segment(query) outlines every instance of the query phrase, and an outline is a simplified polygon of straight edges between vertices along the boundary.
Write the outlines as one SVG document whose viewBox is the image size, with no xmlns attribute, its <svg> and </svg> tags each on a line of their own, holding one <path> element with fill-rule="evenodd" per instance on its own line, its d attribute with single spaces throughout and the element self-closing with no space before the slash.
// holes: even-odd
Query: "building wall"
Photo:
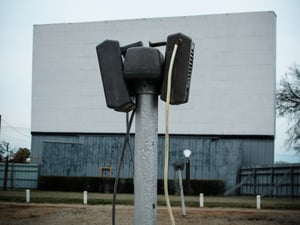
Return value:
<svg viewBox="0 0 300 225">
<path fill-rule="evenodd" d="M 125 126 L 123 122 L 125 115 L 107 108 L 106 106 L 95 48 L 98 44 L 107 39 L 119 40 L 121 46 L 141 40 L 146 46 L 149 41 L 164 41 L 169 34 L 180 32 L 190 35 L 195 43 L 195 53 L 189 103 L 172 107 L 170 118 L 170 132 L 174 134 L 219 135 L 274 135 L 275 125 L 275 75 L 276 53 L 276 15 L 272 12 L 256 12 L 254 13 L 245 13 L 146 19 L 77 23 L 38 25 L 34 25 L 32 96 L 32 132 L 38 132 L 119 133 L 124 132 Z M 163 133 L 164 119 L 163 115 L 164 103 L 160 101 L 159 108 L 159 132 Z"/>
<path fill-rule="evenodd" d="M 193 151 L 191 162 L 191 178 L 196 179 L 225 179 L 228 188 L 232 188 L 236 181 L 236 173 L 240 166 L 251 166 L 263 164 L 274 164 L 275 112 L 276 22 L 275 12 L 244 13 L 180 17 L 80 23 L 34 25 L 32 93 L 32 161 L 41 164 L 41 175 L 99 176 L 99 167 L 112 167 L 112 176 L 116 175 L 116 168 L 123 140 L 121 133 L 125 132 L 125 114 L 107 108 L 95 49 L 98 44 L 107 39 L 119 40 L 121 46 L 141 40 L 146 46 L 148 42 L 165 41 L 169 34 L 180 32 L 190 36 L 195 43 L 195 51 L 189 103 L 171 107 L 170 118 L 171 148 L 170 163 L 183 159 L 182 152 L 186 147 Z M 163 163 L 163 137 L 159 136 L 158 152 L 158 177 L 162 177 Z M 133 167 L 129 153 L 122 171 L 122 177 L 132 177 Z M 159 100 L 159 133 L 164 134 L 164 103 Z M 170 178 L 174 177 L 172 165 L 170 165 Z M 159 48 L 164 53 L 164 47 Z"/>
<path fill-rule="evenodd" d="M 170 142 L 169 177 L 171 180 L 174 176 L 173 162 L 184 161 L 183 149 L 192 149 L 191 164 L 191 179 L 218 179 L 225 180 L 228 188 L 233 188 L 236 182 L 236 174 L 239 168 L 243 165 L 252 166 L 266 164 L 273 164 L 274 158 L 273 150 L 274 148 L 274 142 L 273 138 L 251 137 L 213 137 L 182 135 L 171 135 Z M 65 136 L 46 134 L 41 135 L 35 134 L 33 137 L 33 144 L 32 149 L 40 153 L 34 152 L 35 155 L 40 155 L 40 158 L 34 158 L 35 162 L 41 164 L 40 175 L 75 176 L 100 176 L 100 171 L 101 167 L 111 167 L 113 177 L 116 176 L 117 168 L 124 140 L 123 134 L 101 134 L 95 135 L 79 134 L 72 136 Z M 121 177 L 133 177 L 134 137 L 132 134 L 130 141 L 131 151 L 127 148 L 121 173 Z M 159 135 L 158 144 L 158 178 L 163 178 L 164 146 L 164 136 Z"/>
</svg>

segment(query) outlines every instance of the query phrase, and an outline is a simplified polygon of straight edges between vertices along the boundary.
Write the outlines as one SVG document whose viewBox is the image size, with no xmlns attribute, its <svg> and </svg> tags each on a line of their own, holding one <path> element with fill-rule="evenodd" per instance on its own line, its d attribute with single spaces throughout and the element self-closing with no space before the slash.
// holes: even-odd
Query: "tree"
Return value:
<svg viewBox="0 0 300 225">
<path fill-rule="evenodd" d="M 10 161 L 10 158 L 11 160 L 13 154 L 13 150 L 9 147 L 9 143 L 7 142 L 1 142 L 0 145 L 0 160 L 1 160 L 0 162 Z"/>
<path fill-rule="evenodd" d="M 27 158 L 30 156 L 30 150 L 26 148 L 19 148 L 19 149 L 14 155 L 14 151 L 9 148 L 9 143 L 5 142 L 1 142 L 3 143 L 0 143 L 0 162 L 4 162 L 5 163 L 3 179 L 3 190 L 5 190 L 7 189 L 8 171 L 8 167 L 9 163 L 13 162 L 14 163 L 25 163 Z"/>
<path fill-rule="evenodd" d="M 13 162 L 14 163 L 26 163 L 27 158 L 31 157 L 30 156 L 30 150 L 27 148 L 19 148 L 19 149 L 16 153 L 15 149 L 11 149 L 9 146 L 9 143 L 5 142 L 1 142 L 0 145 L 0 162 L 4 162 L 8 161 L 9 163 Z"/>
<path fill-rule="evenodd" d="M 25 163 L 27 158 L 29 158 L 30 154 L 30 150 L 26 148 L 18 148 L 20 149 L 16 152 L 12 161 L 15 163 Z"/>
<path fill-rule="evenodd" d="M 276 111 L 279 116 L 285 116 L 289 121 L 289 126 L 287 131 L 288 137 L 287 143 L 289 147 L 300 153 L 300 70 L 299 65 L 295 65 L 290 67 L 288 71 L 282 79 L 281 79 L 279 87 L 276 93 Z"/>
</svg>

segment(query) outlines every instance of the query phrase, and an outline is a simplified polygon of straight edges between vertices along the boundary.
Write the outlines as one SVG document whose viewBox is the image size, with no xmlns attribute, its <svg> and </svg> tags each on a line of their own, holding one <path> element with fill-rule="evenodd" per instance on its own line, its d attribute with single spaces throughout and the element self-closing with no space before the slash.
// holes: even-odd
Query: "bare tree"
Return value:
<svg viewBox="0 0 300 225">
<path fill-rule="evenodd" d="M 11 152 L 9 150 L 9 143 L 5 142 L 1 142 L 3 143 L 0 143 L 0 154 L 3 155 L 4 160 L 5 164 L 4 170 L 3 181 L 3 190 L 6 190 L 7 186 L 8 172 L 8 167 L 9 159 Z"/>
<path fill-rule="evenodd" d="M 287 143 L 288 147 L 292 148 L 300 154 L 300 70 L 299 65 L 295 65 L 291 66 L 285 76 L 281 79 L 279 87 L 276 93 L 276 111 L 279 116 L 283 116 L 287 118 L 289 122 L 289 126 L 287 131 L 288 137 Z"/>
</svg>

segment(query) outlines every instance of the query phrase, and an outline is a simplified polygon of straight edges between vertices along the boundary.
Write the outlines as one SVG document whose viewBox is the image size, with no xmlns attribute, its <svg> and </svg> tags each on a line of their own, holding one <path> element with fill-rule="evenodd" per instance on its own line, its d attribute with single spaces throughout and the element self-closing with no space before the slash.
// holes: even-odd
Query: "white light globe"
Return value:
<svg viewBox="0 0 300 225">
<path fill-rule="evenodd" d="M 192 153 L 192 151 L 188 149 L 185 149 L 183 152 L 183 153 L 185 157 L 186 158 L 190 158 L 190 157 Z"/>
</svg>

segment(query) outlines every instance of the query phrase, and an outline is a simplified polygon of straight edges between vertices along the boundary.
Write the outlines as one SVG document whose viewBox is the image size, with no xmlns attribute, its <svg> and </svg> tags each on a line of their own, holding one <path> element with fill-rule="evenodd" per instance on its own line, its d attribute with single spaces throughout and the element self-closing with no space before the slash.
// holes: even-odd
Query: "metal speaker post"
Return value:
<svg viewBox="0 0 300 225">
<path fill-rule="evenodd" d="M 137 90 L 136 99 L 135 131 L 135 162 L 134 185 L 134 217 L 135 225 L 157 225 L 157 156 L 158 134 L 158 95 L 153 86 L 145 84 Z"/>
</svg>

